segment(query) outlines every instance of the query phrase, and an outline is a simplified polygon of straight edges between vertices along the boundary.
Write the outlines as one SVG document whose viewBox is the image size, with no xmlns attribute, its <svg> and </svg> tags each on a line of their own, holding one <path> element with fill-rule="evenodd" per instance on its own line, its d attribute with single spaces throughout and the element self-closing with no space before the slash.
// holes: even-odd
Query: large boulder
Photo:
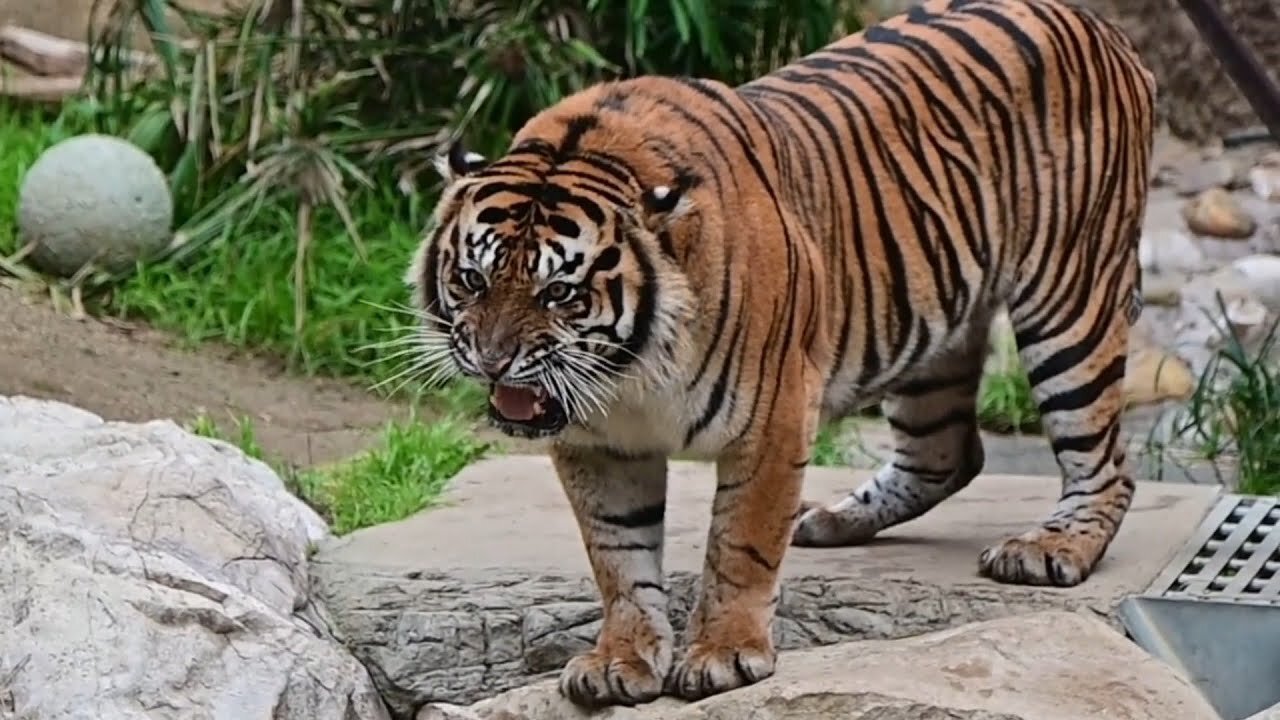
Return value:
<svg viewBox="0 0 1280 720">
<path fill-rule="evenodd" d="M 1185 678 L 1150 656 L 1098 619 L 1067 611 L 1046 611 L 975 623 L 905 639 L 853 642 L 782 653 L 777 675 L 758 684 L 689 704 L 668 698 L 635 708 L 616 708 L 589 715 L 558 695 L 554 679 L 484 700 L 468 708 L 440 705 L 423 707 L 416 720 L 720 720 L 829 720 L 862 718 L 880 720 L 1080 720 L 1084 718 L 1123 718 L 1134 720 L 1219 720 L 1216 712 Z"/>
<path fill-rule="evenodd" d="M 0 716 L 52 720 L 75 718 L 181 720 L 374 720 L 388 717 L 364 667 L 331 638 L 325 611 L 309 598 L 308 552 L 329 533 L 321 518 L 288 493 L 276 473 L 229 445 L 190 434 L 168 420 L 137 424 L 109 422 L 66 404 L 0 396 L 0 587 Z"/>
</svg>

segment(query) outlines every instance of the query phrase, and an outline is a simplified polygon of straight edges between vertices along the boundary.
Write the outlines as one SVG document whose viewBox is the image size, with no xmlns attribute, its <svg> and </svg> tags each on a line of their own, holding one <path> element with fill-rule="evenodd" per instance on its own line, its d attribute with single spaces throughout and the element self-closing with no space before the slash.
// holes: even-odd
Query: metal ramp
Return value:
<svg viewBox="0 0 1280 720">
<path fill-rule="evenodd" d="M 1280 702 L 1280 499 L 1231 494 L 1222 496 L 1183 547 L 1143 594 L 1125 599 L 1119 606 L 1120 619 L 1134 641 L 1148 652 L 1179 670 L 1194 684 L 1224 720 L 1243 720 Z"/>
</svg>

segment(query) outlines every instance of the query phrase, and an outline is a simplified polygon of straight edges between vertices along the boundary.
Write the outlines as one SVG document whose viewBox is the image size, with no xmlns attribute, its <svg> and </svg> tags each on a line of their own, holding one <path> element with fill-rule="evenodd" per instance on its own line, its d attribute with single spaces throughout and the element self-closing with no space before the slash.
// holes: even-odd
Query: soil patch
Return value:
<svg viewBox="0 0 1280 720">
<path fill-rule="evenodd" d="M 234 432 L 236 417 L 251 417 L 258 440 L 270 456 L 304 467 L 333 461 L 363 450 L 389 420 L 408 417 L 409 404 L 384 400 L 353 383 L 334 379 L 301 377 L 285 372 L 275 360 L 256 357 L 213 343 L 203 344 L 198 352 L 183 349 L 171 336 L 142 326 L 126 326 L 100 320 L 73 318 L 18 290 L 0 285 L 0 382 L 0 394 L 29 396 L 71 403 L 112 420 L 137 421 L 168 418 L 185 424 L 204 412 L 225 431 Z M 419 417 L 432 417 L 432 409 L 419 407 Z"/>
</svg>

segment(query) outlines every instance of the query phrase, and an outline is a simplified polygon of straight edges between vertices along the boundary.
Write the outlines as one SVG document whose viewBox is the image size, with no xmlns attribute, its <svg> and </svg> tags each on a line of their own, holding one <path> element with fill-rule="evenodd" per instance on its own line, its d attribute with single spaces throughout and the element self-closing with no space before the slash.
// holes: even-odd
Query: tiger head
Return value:
<svg viewBox="0 0 1280 720">
<path fill-rule="evenodd" d="M 594 413 L 605 413 L 626 386 L 640 391 L 669 372 L 691 304 L 687 282 L 671 250 L 671 225 L 689 209 L 689 179 L 675 172 L 664 182 L 652 182 L 655 166 L 628 155 L 591 148 L 582 128 L 570 122 L 557 125 L 561 137 L 548 140 L 531 131 L 518 137 L 506 155 L 491 163 L 456 143 L 435 163 L 446 183 L 426 236 L 406 276 L 420 311 L 420 362 L 442 378 L 460 373 L 489 385 L 489 421 L 506 434 L 530 438 L 554 436 L 571 423 L 586 423 Z"/>
</svg>

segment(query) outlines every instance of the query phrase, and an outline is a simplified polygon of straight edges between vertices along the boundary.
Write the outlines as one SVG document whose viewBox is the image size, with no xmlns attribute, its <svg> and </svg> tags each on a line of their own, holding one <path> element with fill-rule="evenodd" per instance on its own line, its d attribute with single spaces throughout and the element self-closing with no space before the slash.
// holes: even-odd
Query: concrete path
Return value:
<svg viewBox="0 0 1280 720">
<path fill-rule="evenodd" d="M 577 527 L 548 460 L 539 456 L 509 456 L 482 461 L 458 475 L 439 506 L 402 521 L 361 530 L 322 549 L 325 562 L 342 562 L 373 569 L 441 571 L 445 570 L 523 569 L 529 572 L 589 573 Z M 921 519 L 885 531 L 872 544 L 850 548 L 790 548 L 784 567 L 786 577 L 835 576 L 877 580 L 889 578 L 945 584 L 982 581 L 976 575 L 977 553 L 1003 536 L 1028 530 L 1051 509 L 1060 489 L 1058 479 L 1046 476 L 986 475 Z M 1098 597 L 1140 590 L 1156 575 L 1205 514 L 1217 492 L 1216 488 L 1175 484 L 1142 483 L 1122 530 L 1099 569 L 1087 583 L 1066 593 Z M 672 465 L 669 487 L 666 565 L 670 572 L 700 572 L 715 483 L 711 465 L 681 461 Z M 806 483 L 807 498 L 836 499 L 869 475 L 866 471 L 811 467 Z"/>
<path fill-rule="evenodd" d="M 1159 449 L 1148 442 L 1152 429 L 1161 422 L 1161 414 L 1166 408 L 1133 408 L 1125 414 L 1125 431 L 1128 435 L 1129 459 L 1134 476 L 1142 480 L 1212 485 L 1236 482 L 1236 466 L 1228 455 L 1211 461 L 1189 447 Z M 982 431 L 985 454 L 984 470 L 987 474 L 1056 476 L 1059 470 L 1047 437 L 1037 434 L 1006 434 Z M 856 423 L 855 428 L 844 439 L 849 465 L 863 469 L 874 469 L 892 454 L 893 439 L 887 423 L 881 420 L 869 418 Z"/>
<path fill-rule="evenodd" d="M 599 625 L 599 604 L 578 532 L 547 458 L 536 456 L 508 456 L 477 463 L 455 478 L 441 505 L 403 521 L 362 530 L 319 548 L 312 562 L 314 585 L 354 653 L 373 668 L 382 692 L 406 710 L 429 700 L 464 703 L 513 687 L 559 668 L 571 655 L 591 645 Z M 1143 590 L 1166 564 L 1209 509 L 1219 489 L 1180 483 L 1141 483 L 1134 506 L 1103 564 L 1087 583 L 1072 589 L 1030 588 L 995 584 L 976 575 L 977 555 L 987 544 L 1030 527 L 1050 509 L 1059 489 L 1057 477 L 987 475 L 922 518 L 886 532 L 871 544 L 854 548 L 826 549 L 791 548 L 784 566 L 785 582 L 776 633 L 781 648 L 809 647 L 843 640 L 899 637 L 1037 609 L 1059 608 L 1083 611 L 1113 620 L 1114 607 L 1125 595 Z M 673 462 L 669 494 L 667 562 L 674 624 L 680 629 L 697 590 L 715 472 L 708 464 Z M 835 499 L 867 476 L 864 470 L 810 468 L 806 496 Z"/>
</svg>

